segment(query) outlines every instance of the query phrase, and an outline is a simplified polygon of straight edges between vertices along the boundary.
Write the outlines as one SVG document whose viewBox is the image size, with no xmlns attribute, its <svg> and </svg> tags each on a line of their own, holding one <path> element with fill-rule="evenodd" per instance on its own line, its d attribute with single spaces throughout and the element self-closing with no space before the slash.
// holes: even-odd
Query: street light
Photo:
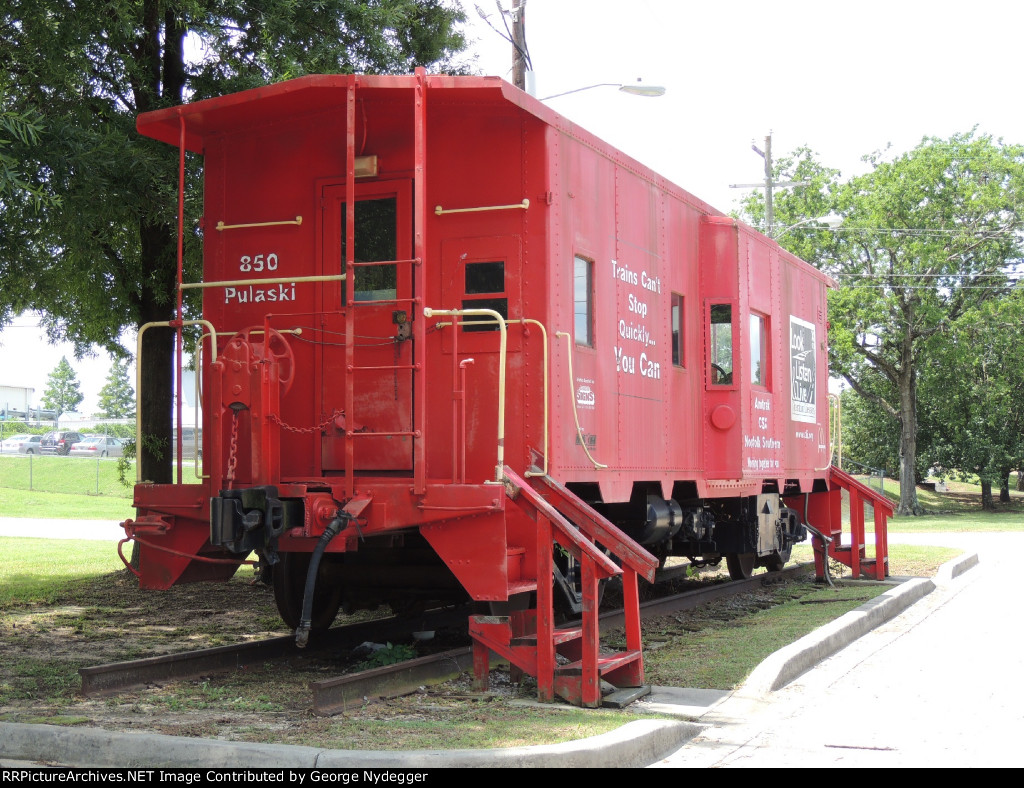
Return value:
<svg viewBox="0 0 1024 788">
<path fill-rule="evenodd" d="M 784 228 L 772 235 L 773 240 L 777 240 L 793 229 L 812 223 L 818 223 L 824 226 L 822 229 L 835 229 L 842 225 L 844 218 L 834 214 L 830 214 L 823 217 L 813 217 L 807 218 Z"/>
<path fill-rule="evenodd" d="M 615 87 L 621 92 L 633 95 L 648 97 L 659 97 L 664 95 L 666 91 L 665 87 L 650 85 L 646 85 L 638 82 L 629 84 L 621 83 L 600 83 L 579 88 L 548 96 L 540 99 L 541 101 L 545 101 L 555 98 L 600 87 Z"/>
</svg>

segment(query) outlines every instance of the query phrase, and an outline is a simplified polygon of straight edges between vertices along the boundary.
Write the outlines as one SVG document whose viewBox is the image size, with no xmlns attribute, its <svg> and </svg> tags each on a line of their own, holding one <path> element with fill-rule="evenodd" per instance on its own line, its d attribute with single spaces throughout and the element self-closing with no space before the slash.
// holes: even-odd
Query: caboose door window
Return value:
<svg viewBox="0 0 1024 788">
<path fill-rule="evenodd" d="M 750 381 L 754 386 L 769 387 L 769 365 L 767 319 L 763 316 L 752 312 L 749 317 L 750 371 Z"/>
<path fill-rule="evenodd" d="M 728 304 L 711 304 L 710 309 L 709 356 L 709 379 L 712 385 L 731 385 L 733 381 L 733 368 L 734 364 L 732 318 L 732 306 Z"/>
<path fill-rule="evenodd" d="M 357 263 L 372 261 L 389 261 L 397 259 L 397 199 L 392 196 L 357 199 L 354 216 L 354 259 Z M 355 269 L 354 274 L 354 297 L 357 302 L 397 298 L 397 263 Z M 340 265 L 344 266 L 347 250 L 347 236 L 341 232 Z M 344 224 L 346 203 L 342 201 L 338 207 Z M 346 288 L 342 288 L 342 305 L 346 304 Z"/>
<path fill-rule="evenodd" d="M 322 418 L 344 410 L 343 429 L 354 431 L 354 463 L 356 471 L 408 471 L 412 469 L 412 437 L 395 433 L 412 432 L 412 376 L 413 350 L 410 330 L 412 286 L 412 225 L 410 181 L 356 184 L 353 239 L 346 238 L 346 187 L 339 183 L 323 187 L 321 264 L 324 275 L 344 272 L 349 243 L 353 243 L 353 304 L 348 303 L 345 282 L 324 290 L 324 325 L 320 354 Z M 322 434 L 321 457 L 323 471 L 346 471 L 345 436 L 337 425 Z M 352 314 L 354 361 L 349 369 L 347 349 L 346 316 Z M 354 395 L 351 409 L 345 407 L 347 375 L 353 376 Z"/>
</svg>

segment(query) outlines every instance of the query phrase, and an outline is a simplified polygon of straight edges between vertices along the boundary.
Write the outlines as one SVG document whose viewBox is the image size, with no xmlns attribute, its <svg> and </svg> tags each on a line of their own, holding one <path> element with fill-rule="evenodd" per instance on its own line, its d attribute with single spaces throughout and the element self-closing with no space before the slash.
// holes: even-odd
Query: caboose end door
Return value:
<svg viewBox="0 0 1024 788">
<path fill-rule="evenodd" d="M 323 326 L 319 331 L 320 411 L 323 422 L 331 422 L 322 433 L 321 460 L 324 472 L 347 470 L 345 431 L 353 432 L 353 470 L 363 472 L 412 471 L 413 392 L 412 379 L 413 352 L 411 335 L 412 307 L 412 226 L 411 181 L 399 180 L 355 185 L 354 277 L 351 289 L 345 281 L 323 288 Z M 347 249 L 345 184 L 332 184 L 322 187 L 322 273 L 326 275 L 344 273 Z M 352 403 L 346 404 L 347 386 L 352 385 Z M 350 336 L 346 318 L 351 315 L 353 329 Z M 348 292 L 355 294 L 348 304 Z"/>
<path fill-rule="evenodd" d="M 742 447 L 741 374 L 742 370 L 740 332 L 742 323 L 740 319 L 737 231 L 735 221 L 728 217 L 709 217 L 702 218 L 700 229 L 700 284 L 703 300 L 703 325 L 704 365 L 703 395 L 704 467 L 707 478 L 719 480 L 736 480 L 742 477 Z"/>
</svg>

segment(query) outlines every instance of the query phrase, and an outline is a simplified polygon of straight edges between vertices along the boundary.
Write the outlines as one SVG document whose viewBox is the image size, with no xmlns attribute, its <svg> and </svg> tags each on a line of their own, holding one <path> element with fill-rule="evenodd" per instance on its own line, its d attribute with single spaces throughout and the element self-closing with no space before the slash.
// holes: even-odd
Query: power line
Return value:
<svg viewBox="0 0 1024 788">
<path fill-rule="evenodd" d="M 870 278 L 912 278 L 916 279 L 939 278 L 1002 278 L 1010 279 L 1024 275 L 1020 272 L 1013 271 L 1004 273 L 930 273 L 876 273 L 844 272 L 836 275 L 843 276 Z"/>
<path fill-rule="evenodd" d="M 941 286 L 915 285 L 903 285 L 881 284 L 866 285 L 843 284 L 841 289 L 866 289 L 883 290 L 888 289 L 911 290 L 926 290 L 933 291 L 947 289 Z M 1018 280 L 1005 286 L 973 285 L 963 285 L 956 288 L 957 292 L 965 290 L 1007 291 L 1013 289 L 1020 285 L 1024 280 Z"/>
<path fill-rule="evenodd" d="M 875 227 L 844 227 L 806 226 L 797 228 L 790 228 L 789 232 L 808 232 L 825 231 L 839 233 L 853 233 L 860 232 L 864 233 L 887 234 L 933 235 L 942 236 L 962 235 L 969 236 L 986 236 L 993 238 L 1016 235 L 1022 233 L 1021 229 L 983 230 L 951 229 L 943 228 L 897 228 Z"/>
</svg>

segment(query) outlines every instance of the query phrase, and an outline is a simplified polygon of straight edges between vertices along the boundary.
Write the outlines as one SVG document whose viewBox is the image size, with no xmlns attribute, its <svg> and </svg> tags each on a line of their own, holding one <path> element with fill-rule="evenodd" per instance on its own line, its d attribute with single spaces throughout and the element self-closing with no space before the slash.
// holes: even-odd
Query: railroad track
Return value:
<svg viewBox="0 0 1024 788">
<path fill-rule="evenodd" d="M 317 639 L 315 646 L 298 650 L 292 635 L 240 644 L 110 664 L 80 669 L 83 696 L 107 696 L 168 681 L 183 680 L 241 669 L 248 665 L 298 657 L 312 657 L 327 652 L 352 649 L 368 640 L 398 639 L 410 636 L 415 629 L 465 626 L 468 610 L 461 608 L 429 612 L 412 620 L 395 617 L 332 628 Z M 320 715 L 336 714 L 371 700 L 407 694 L 426 684 L 449 680 L 472 668 L 472 655 L 467 634 L 467 645 L 396 664 L 344 675 L 310 684 L 313 712 Z M 810 572 L 813 567 L 803 563 L 776 573 L 756 575 L 748 580 L 732 581 L 646 601 L 641 604 L 641 617 L 647 619 L 695 608 L 711 601 L 748 592 L 769 583 Z M 602 632 L 624 626 L 624 613 L 613 609 L 599 617 Z"/>
</svg>

